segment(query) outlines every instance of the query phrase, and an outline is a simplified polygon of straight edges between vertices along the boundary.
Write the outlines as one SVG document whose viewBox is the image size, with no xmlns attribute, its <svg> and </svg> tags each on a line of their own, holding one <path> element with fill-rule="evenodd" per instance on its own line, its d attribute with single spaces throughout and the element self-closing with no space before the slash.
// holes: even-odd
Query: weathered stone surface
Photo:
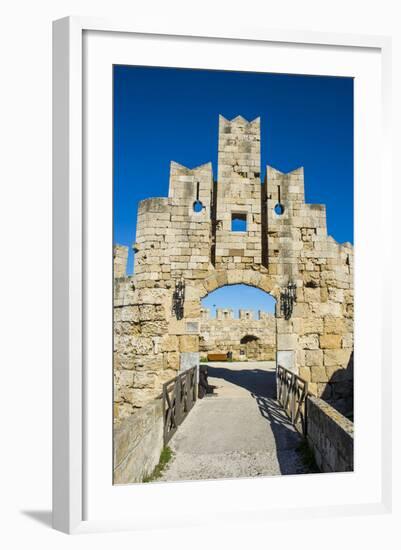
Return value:
<svg viewBox="0 0 401 550">
<path fill-rule="evenodd" d="M 120 245 L 115 245 L 113 250 L 114 262 L 114 277 L 117 278 L 126 277 L 126 267 L 128 256 L 128 247 Z"/>
<path fill-rule="evenodd" d="M 201 316 L 200 337 L 199 348 L 202 356 L 206 357 L 208 353 L 224 353 L 231 352 L 234 361 L 249 360 L 269 361 L 275 359 L 276 347 L 276 320 L 274 315 L 259 311 L 257 315 L 253 310 L 239 310 L 239 318 L 234 318 L 234 313 L 232 309 L 218 309 L 216 318 L 210 318 L 210 310 L 202 309 Z"/>
<path fill-rule="evenodd" d="M 314 334 L 319 334 L 323 333 L 323 319 L 314 317 L 310 317 L 305 319 L 297 320 L 298 322 L 296 326 L 294 321 L 294 328 L 297 327 L 299 335 Z"/>
<path fill-rule="evenodd" d="M 324 332 L 327 334 L 341 334 L 345 332 L 345 326 L 344 319 L 341 317 L 336 317 L 329 315 L 324 318 Z"/>
<path fill-rule="evenodd" d="M 114 429 L 114 473 L 113 480 L 115 484 L 141 482 L 145 476 L 150 474 L 158 463 L 161 451 L 163 447 L 163 427 L 162 404 L 160 399 L 152 401 L 126 418 L 119 426 Z"/>
<path fill-rule="evenodd" d="M 308 442 L 314 453 L 316 461 L 322 472 L 332 472 L 353 471 L 354 467 L 353 460 L 353 423 L 337 411 L 327 403 L 321 399 L 314 397 L 309 397 L 307 406 Z"/>
<path fill-rule="evenodd" d="M 306 350 L 305 353 L 305 363 L 307 367 L 312 367 L 323 366 L 323 351 L 319 349 L 313 349 L 311 350 Z"/>
<path fill-rule="evenodd" d="M 311 368 L 311 381 L 314 382 L 328 382 L 328 379 L 326 369 L 323 367 L 317 366 L 315 366 Z"/>
<path fill-rule="evenodd" d="M 304 380 L 308 382 L 312 381 L 311 380 L 311 369 L 307 367 L 300 367 L 299 372 L 299 376 Z"/>
<path fill-rule="evenodd" d="M 318 335 L 314 334 L 308 334 L 310 335 L 303 336 L 299 338 L 299 344 L 301 348 L 307 350 L 311 350 L 318 349 L 319 347 L 319 339 Z"/>
<path fill-rule="evenodd" d="M 278 334 L 277 337 L 277 349 L 280 350 L 293 350 L 297 349 L 298 338 L 296 334 Z"/>
<path fill-rule="evenodd" d="M 166 369 L 172 371 L 178 371 L 179 369 L 179 359 L 180 355 L 178 351 L 174 352 L 171 352 L 164 354 L 164 369 Z M 177 374 L 175 374 L 170 378 L 172 378 Z"/>
<path fill-rule="evenodd" d="M 198 352 L 199 350 L 199 338 L 198 336 L 182 335 L 183 336 L 179 336 L 179 351 L 182 352 Z"/>
<path fill-rule="evenodd" d="M 161 347 L 161 351 L 163 352 L 167 352 L 171 351 L 173 352 L 178 350 L 178 346 L 179 340 L 177 336 L 176 335 L 164 334 L 162 337 Z"/>
<path fill-rule="evenodd" d="M 350 359 L 351 353 L 351 349 L 326 349 L 324 352 L 324 365 L 332 367 L 337 366 L 347 365 Z"/>
<path fill-rule="evenodd" d="M 337 349 L 341 348 L 341 341 L 342 339 L 340 335 L 332 334 L 322 334 L 319 339 L 320 343 L 320 347 L 323 349 Z"/>
</svg>

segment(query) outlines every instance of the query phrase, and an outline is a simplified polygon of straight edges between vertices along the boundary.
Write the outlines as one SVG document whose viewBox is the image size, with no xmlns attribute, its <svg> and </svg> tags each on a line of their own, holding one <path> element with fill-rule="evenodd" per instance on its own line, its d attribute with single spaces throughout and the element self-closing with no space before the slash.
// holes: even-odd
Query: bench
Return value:
<svg viewBox="0 0 401 550">
<path fill-rule="evenodd" d="M 208 361 L 227 361 L 227 353 L 208 353 L 207 357 Z"/>
</svg>

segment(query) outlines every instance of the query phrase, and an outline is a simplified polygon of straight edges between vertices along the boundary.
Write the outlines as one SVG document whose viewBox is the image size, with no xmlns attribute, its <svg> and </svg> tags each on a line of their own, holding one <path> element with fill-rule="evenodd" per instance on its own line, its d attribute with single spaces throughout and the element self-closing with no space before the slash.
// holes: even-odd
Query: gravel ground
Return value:
<svg viewBox="0 0 401 550">
<path fill-rule="evenodd" d="M 275 398 L 275 365 L 271 362 L 209 363 L 209 384 L 216 386 L 215 394 L 198 401 L 169 444 L 174 454 L 160 481 L 168 481 L 231 478 L 308 473 L 296 449 L 302 439 L 291 425 Z"/>
</svg>

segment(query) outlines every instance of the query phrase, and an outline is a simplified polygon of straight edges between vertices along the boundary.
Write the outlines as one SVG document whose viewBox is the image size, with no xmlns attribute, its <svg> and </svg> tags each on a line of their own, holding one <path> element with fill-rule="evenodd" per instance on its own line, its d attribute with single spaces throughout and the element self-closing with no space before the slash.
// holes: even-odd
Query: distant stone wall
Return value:
<svg viewBox="0 0 401 550">
<path fill-rule="evenodd" d="M 312 396 L 309 396 L 307 404 L 307 436 L 308 442 L 314 454 L 317 465 L 322 472 L 338 472 L 353 471 L 353 444 L 354 440 L 353 431 L 353 423 L 323 400 Z"/>
<path fill-rule="evenodd" d="M 259 311 L 257 318 L 253 310 L 239 310 L 239 318 L 234 318 L 233 309 L 224 309 L 218 308 L 216 318 L 210 318 L 210 311 L 204 307 L 201 312 L 200 336 L 199 345 L 201 357 L 211 353 L 221 353 L 232 352 L 234 361 L 248 360 L 259 361 L 274 361 L 276 354 L 276 320 L 274 315 Z"/>
<path fill-rule="evenodd" d="M 122 421 L 114 430 L 114 484 L 120 484 L 142 482 L 144 477 L 151 474 L 158 463 L 163 446 L 163 422 L 162 399 L 155 399 Z"/>
</svg>

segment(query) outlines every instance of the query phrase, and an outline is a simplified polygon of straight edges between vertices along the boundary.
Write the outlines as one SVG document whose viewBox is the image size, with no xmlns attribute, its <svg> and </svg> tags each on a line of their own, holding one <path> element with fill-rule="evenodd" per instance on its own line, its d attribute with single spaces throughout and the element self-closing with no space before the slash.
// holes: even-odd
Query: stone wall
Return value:
<svg viewBox="0 0 401 550">
<path fill-rule="evenodd" d="M 138 209 L 134 277 L 122 277 L 122 254 L 117 255 L 115 299 L 116 319 L 115 328 L 116 419 L 123 418 L 154 397 L 161 388 L 162 383 L 179 368 L 181 353 L 199 354 L 199 334 L 201 318 L 201 299 L 214 290 L 228 284 L 247 284 L 268 292 L 276 299 L 277 345 L 278 359 L 286 357 L 286 365 L 306 379 L 313 394 L 332 401 L 352 400 L 353 298 L 353 247 L 348 243 L 340 244 L 327 234 L 325 206 L 305 203 L 303 167 L 286 174 L 268 166 L 261 184 L 260 145 L 260 119 L 249 122 L 240 116 L 230 121 L 220 116 L 219 123 L 218 180 L 214 183 L 211 163 L 192 169 L 171 162 L 168 197 L 147 199 L 141 202 Z M 290 318 L 285 319 L 282 309 L 283 294 L 289 283 L 296 285 L 296 301 Z M 179 319 L 172 306 L 175 289 L 180 280 L 185 286 L 183 317 Z M 246 231 L 231 231 L 232 215 L 243 214 L 246 219 Z"/>
<path fill-rule="evenodd" d="M 114 484 L 120 484 L 142 482 L 144 477 L 150 475 L 158 463 L 163 446 L 163 422 L 162 399 L 157 399 L 151 401 L 131 415 L 127 417 L 114 428 Z"/>
<path fill-rule="evenodd" d="M 210 318 L 210 311 L 204 307 L 201 311 L 200 338 L 199 345 L 201 356 L 206 357 L 208 353 L 221 353 L 232 352 L 234 361 L 248 360 L 257 361 L 274 361 L 276 354 L 276 320 L 274 315 L 259 311 L 257 318 L 253 310 L 239 310 L 239 318 L 234 318 L 232 309 L 224 309 L 218 308 L 216 318 Z"/>
<path fill-rule="evenodd" d="M 261 223 L 260 134 L 260 117 L 249 123 L 243 117 L 239 116 L 231 121 L 227 121 L 224 117 L 220 117 L 218 150 L 218 176 L 216 218 L 218 225 L 216 233 L 216 252 L 215 265 L 217 269 L 246 269 L 253 265 L 260 265 L 262 248 L 261 235 L 262 228 Z M 241 213 L 246 219 L 246 232 L 232 231 L 232 217 Z"/>
<path fill-rule="evenodd" d="M 125 277 L 126 273 L 126 267 L 128 256 L 128 247 L 120 245 L 114 245 L 113 249 L 114 269 L 114 277 L 117 278 Z"/>
<path fill-rule="evenodd" d="M 115 279 L 114 290 L 114 386 L 115 420 L 128 416 L 161 393 L 163 383 L 175 377 L 179 368 L 179 336 L 168 334 L 168 318 L 170 314 L 170 296 L 166 289 L 134 289 L 134 279 L 130 277 L 125 279 Z"/>
<path fill-rule="evenodd" d="M 310 396 L 307 402 L 307 437 L 309 445 L 314 454 L 317 465 L 322 472 L 338 472 L 353 471 L 353 423 L 323 400 L 315 397 Z"/>
</svg>

